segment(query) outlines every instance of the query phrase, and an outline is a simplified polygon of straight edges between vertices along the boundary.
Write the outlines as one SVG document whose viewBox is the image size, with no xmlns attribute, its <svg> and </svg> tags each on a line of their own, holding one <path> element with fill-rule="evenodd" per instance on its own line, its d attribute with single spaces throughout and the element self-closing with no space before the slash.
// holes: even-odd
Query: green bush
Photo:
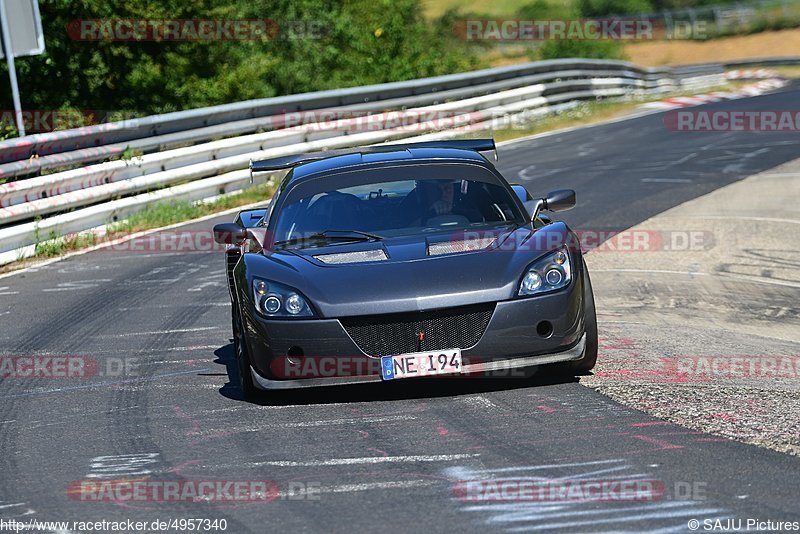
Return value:
<svg viewBox="0 0 800 534">
<path fill-rule="evenodd" d="M 524 5 L 517 10 L 517 16 L 522 19 L 527 20 L 567 20 L 576 17 L 575 10 L 570 3 L 558 3 L 546 0 L 535 0 L 532 2 Z"/>
<path fill-rule="evenodd" d="M 615 15 L 637 13 L 648 13 L 653 11 L 653 6 L 649 0 L 578 0 L 578 7 L 581 17 L 601 17 L 609 15 Z"/>
<path fill-rule="evenodd" d="M 424 77 L 473 69 L 482 66 L 470 47 L 423 17 L 420 0 L 352 0 L 344 3 L 325 0 L 230 0 L 224 3 L 213 0 L 49 0 L 40 4 L 46 44 L 45 54 L 16 61 L 24 109 L 81 109 L 135 116 L 287 94 Z M 160 42 L 81 41 L 72 39 L 67 30 L 71 22 L 89 19 L 266 19 L 282 23 L 286 21 L 311 21 L 321 29 L 320 39 L 287 38 L 268 41 Z M 6 110 L 12 107 L 7 84 L 0 84 L 0 103 Z M 2 63 L 0 77 L 7 78 Z"/>
<path fill-rule="evenodd" d="M 538 50 L 538 57 L 542 59 L 573 58 L 610 59 L 626 59 L 621 42 L 613 40 L 550 40 L 543 43 Z"/>
</svg>

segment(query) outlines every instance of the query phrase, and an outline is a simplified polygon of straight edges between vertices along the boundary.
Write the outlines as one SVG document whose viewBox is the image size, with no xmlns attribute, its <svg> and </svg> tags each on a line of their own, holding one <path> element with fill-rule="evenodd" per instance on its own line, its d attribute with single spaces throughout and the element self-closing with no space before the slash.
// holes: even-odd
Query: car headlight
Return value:
<svg viewBox="0 0 800 534">
<path fill-rule="evenodd" d="M 261 279 L 254 279 L 252 284 L 254 301 L 256 309 L 261 315 L 269 317 L 312 317 L 313 313 L 305 298 L 295 289 L 280 283 Z"/>
<path fill-rule="evenodd" d="M 518 296 L 528 296 L 552 291 L 563 288 L 569 284 L 572 276 L 569 253 L 566 247 L 562 247 L 533 262 L 526 270 L 521 282 L 518 292 Z"/>
</svg>

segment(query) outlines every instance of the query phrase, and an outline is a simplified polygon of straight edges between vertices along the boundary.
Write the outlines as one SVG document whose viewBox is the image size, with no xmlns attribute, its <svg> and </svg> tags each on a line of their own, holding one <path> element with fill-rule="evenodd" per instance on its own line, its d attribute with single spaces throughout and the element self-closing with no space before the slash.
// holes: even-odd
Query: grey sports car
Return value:
<svg viewBox="0 0 800 534">
<path fill-rule="evenodd" d="M 582 373 L 594 368 L 597 356 L 597 329 L 592 288 L 576 235 L 562 222 L 552 221 L 543 211 L 561 211 L 575 206 L 575 191 L 561 189 L 539 199 L 522 186 L 509 184 L 482 153 L 496 150 L 493 139 L 443 141 L 370 147 L 279 158 L 251 163 L 251 173 L 287 170 L 267 208 L 241 212 L 234 222 L 214 226 L 216 242 L 226 244 L 227 269 L 232 308 L 233 336 L 241 389 L 246 399 L 256 397 L 261 390 L 400 379 L 428 376 L 527 376 L 540 369 Z"/>
</svg>

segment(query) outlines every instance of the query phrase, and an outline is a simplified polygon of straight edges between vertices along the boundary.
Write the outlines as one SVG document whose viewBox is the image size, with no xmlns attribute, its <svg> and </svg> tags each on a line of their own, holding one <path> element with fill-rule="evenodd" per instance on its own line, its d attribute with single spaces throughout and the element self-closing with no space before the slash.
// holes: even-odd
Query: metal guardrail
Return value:
<svg viewBox="0 0 800 534">
<path fill-rule="evenodd" d="M 230 122 L 161 135 L 152 135 L 119 143 L 112 143 L 102 146 L 40 156 L 0 164 L 0 178 L 10 178 L 68 166 L 117 157 L 127 149 L 146 153 L 220 138 L 271 130 L 276 127 L 276 118 L 294 110 L 287 111 L 253 119 L 237 120 Z M 488 82 L 479 85 L 437 91 L 396 98 L 371 100 L 367 102 L 350 104 L 328 108 L 323 107 L 313 109 L 340 109 L 344 107 L 351 111 L 364 110 L 399 109 L 411 106 L 440 103 L 550 81 L 558 79 L 577 79 L 586 78 L 588 72 L 577 68 L 522 75 L 517 77 Z M 626 74 L 632 77 L 642 77 L 647 80 L 660 75 L 656 73 L 643 73 L 639 70 L 622 71 L 617 67 L 613 69 L 605 68 L 590 71 L 594 77 L 616 76 Z M 0 206 L 8 205 L 2 201 L 3 194 L 0 188 Z"/>
<path fill-rule="evenodd" d="M 569 69 L 601 70 L 605 67 L 618 68 L 623 65 L 627 68 L 644 74 L 649 72 L 658 73 L 661 69 L 644 69 L 633 64 L 607 60 L 589 60 L 559 59 L 500 67 L 464 73 L 413 80 L 247 101 L 170 113 L 56 132 L 38 134 L 0 142 L 0 164 L 32 157 L 95 148 L 102 145 L 115 144 L 151 136 L 162 135 L 243 120 L 269 116 L 287 112 L 351 105 L 462 88 L 530 75 Z"/>
<path fill-rule="evenodd" d="M 762 67 L 793 66 L 800 65 L 800 56 L 791 56 L 793 57 L 771 58 L 761 58 L 727 62 L 723 65 L 727 68 L 739 68 Z"/>
<path fill-rule="evenodd" d="M 102 160 L 122 150 L 123 145 L 156 151 L 131 160 L 111 161 L 0 185 L 0 265 L 28 252 L 41 236 L 59 236 L 94 228 L 129 216 L 155 200 L 167 198 L 197 200 L 242 189 L 249 185 L 246 167 L 249 160 L 323 149 L 365 145 L 418 136 L 429 139 L 452 136 L 453 131 L 438 131 L 436 125 L 421 124 L 417 130 L 389 129 L 360 133 L 321 131 L 312 124 L 292 128 L 276 129 L 282 122 L 274 120 L 283 112 L 326 109 L 407 110 L 440 110 L 466 113 L 470 128 L 477 130 L 495 127 L 497 116 L 536 116 L 568 107 L 578 100 L 641 93 L 654 93 L 719 84 L 723 81 L 724 65 L 691 66 L 674 69 L 644 69 L 627 62 L 600 60 L 552 60 L 433 78 L 244 102 L 53 133 L 0 142 L 0 170 L 19 177 L 32 169 L 29 162 L 45 162 L 37 168 L 53 169 L 78 162 Z M 19 157 L 40 150 L 46 153 L 31 161 Z"/>
</svg>

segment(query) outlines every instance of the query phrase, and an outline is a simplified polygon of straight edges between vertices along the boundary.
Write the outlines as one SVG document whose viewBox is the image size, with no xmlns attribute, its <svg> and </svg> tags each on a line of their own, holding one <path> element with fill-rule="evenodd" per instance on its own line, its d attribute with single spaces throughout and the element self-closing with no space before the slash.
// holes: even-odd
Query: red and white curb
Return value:
<svg viewBox="0 0 800 534">
<path fill-rule="evenodd" d="M 742 87 L 734 91 L 717 91 L 710 93 L 684 97 L 676 97 L 657 102 L 643 104 L 641 108 L 656 109 L 670 109 L 694 106 L 721 101 L 761 95 L 767 92 L 787 85 L 788 81 L 782 77 L 780 73 L 766 69 L 759 69 L 755 70 L 737 70 L 726 72 L 724 76 L 727 80 L 760 79 L 761 81 Z"/>
<path fill-rule="evenodd" d="M 774 70 L 764 69 L 758 69 L 754 70 L 750 69 L 744 70 L 740 69 L 726 72 L 724 75 L 726 79 L 759 79 L 782 78 L 782 75 L 778 72 Z"/>
</svg>

